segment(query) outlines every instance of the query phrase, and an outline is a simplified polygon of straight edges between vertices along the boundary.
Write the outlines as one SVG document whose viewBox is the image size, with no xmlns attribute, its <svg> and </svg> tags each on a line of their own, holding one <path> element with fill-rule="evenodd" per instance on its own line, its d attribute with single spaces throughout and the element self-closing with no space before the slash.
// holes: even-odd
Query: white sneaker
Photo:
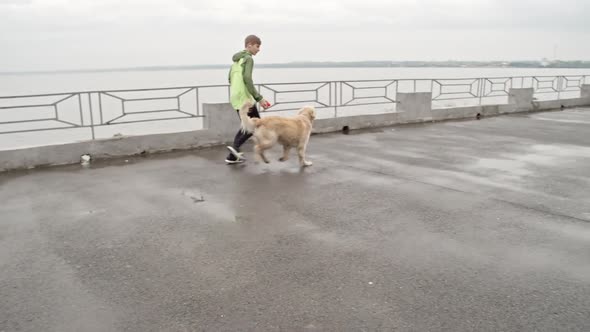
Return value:
<svg viewBox="0 0 590 332">
<path fill-rule="evenodd" d="M 227 148 L 233 156 L 234 155 L 237 159 L 238 160 L 245 161 L 247 160 L 243 157 L 243 153 L 239 152 L 234 148 L 231 146 L 227 146 Z"/>
<path fill-rule="evenodd" d="M 225 160 L 226 164 L 236 164 L 243 163 L 244 161 L 243 159 L 231 160 L 227 159 Z"/>
</svg>

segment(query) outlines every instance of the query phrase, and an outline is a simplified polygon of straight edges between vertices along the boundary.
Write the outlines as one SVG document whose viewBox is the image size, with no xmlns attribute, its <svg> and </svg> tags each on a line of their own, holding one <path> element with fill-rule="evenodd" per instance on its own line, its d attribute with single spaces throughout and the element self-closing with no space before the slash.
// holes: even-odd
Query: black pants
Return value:
<svg viewBox="0 0 590 332">
<path fill-rule="evenodd" d="M 238 151 L 239 152 L 240 151 L 240 147 L 252 136 L 252 133 L 247 133 L 239 129 L 235 136 L 232 147 Z M 260 116 L 257 108 L 255 104 L 254 106 L 250 108 L 248 112 L 248 116 L 251 118 L 260 118 Z M 227 158 L 229 160 L 236 160 L 236 157 L 232 154 L 230 153 Z M 236 110 L 236 111 L 239 117 L 239 110 Z"/>
</svg>

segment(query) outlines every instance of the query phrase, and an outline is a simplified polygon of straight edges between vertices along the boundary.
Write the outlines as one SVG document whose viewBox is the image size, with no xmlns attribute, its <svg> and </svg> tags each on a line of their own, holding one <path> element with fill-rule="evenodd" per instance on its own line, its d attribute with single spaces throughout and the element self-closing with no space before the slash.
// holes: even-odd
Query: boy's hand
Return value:
<svg viewBox="0 0 590 332">
<path fill-rule="evenodd" d="M 261 107 L 265 110 L 269 108 L 270 107 L 271 107 L 270 101 L 269 103 L 266 99 L 262 99 L 260 102 Z"/>
</svg>

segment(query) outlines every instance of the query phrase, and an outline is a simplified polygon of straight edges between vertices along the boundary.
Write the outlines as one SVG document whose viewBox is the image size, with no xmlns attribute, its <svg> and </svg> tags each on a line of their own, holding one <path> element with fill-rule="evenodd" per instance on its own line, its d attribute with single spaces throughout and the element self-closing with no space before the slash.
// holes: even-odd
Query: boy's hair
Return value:
<svg viewBox="0 0 590 332">
<path fill-rule="evenodd" d="M 255 35 L 250 35 L 245 38 L 245 46 L 246 48 L 249 44 L 260 45 L 261 45 L 261 41 L 260 38 Z"/>
</svg>

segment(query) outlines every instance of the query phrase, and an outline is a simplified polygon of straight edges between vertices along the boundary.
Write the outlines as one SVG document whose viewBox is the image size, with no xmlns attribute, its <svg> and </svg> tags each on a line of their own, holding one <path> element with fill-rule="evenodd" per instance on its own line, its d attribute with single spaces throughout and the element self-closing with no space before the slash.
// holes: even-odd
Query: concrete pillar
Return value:
<svg viewBox="0 0 590 332">
<path fill-rule="evenodd" d="M 208 130 L 222 142 L 231 142 L 240 126 L 240 121 L 236 112 L 233 108 L 230 103 L 219 103 L 215 104 L 203 104 L 203 113 L 205 117 L 203 123 L 204 129 Z"/>
<path fill-rule="evenodd" d="M 533 109 L 533 100 L 534 88 L 511 88 L 509 91 L 509 96 L 508 100 L 509 104 L 515 106 L 515 111 L 525 111 Z"/>
<path fill-rule="evenodd" d="M 590 98 L 590 84 L 583 84 L 581 87 L 581 98 Z"/>
<path fill-rule="evenodd" d="M 402 93 L 398 92 L 396 95 L 396 100 L 398 103 L 397 110 L 400 114 L 400 118 L 402 122 L 413 122 L 432 121 L 432 92 L 406 93 Z"/>
</svg>

